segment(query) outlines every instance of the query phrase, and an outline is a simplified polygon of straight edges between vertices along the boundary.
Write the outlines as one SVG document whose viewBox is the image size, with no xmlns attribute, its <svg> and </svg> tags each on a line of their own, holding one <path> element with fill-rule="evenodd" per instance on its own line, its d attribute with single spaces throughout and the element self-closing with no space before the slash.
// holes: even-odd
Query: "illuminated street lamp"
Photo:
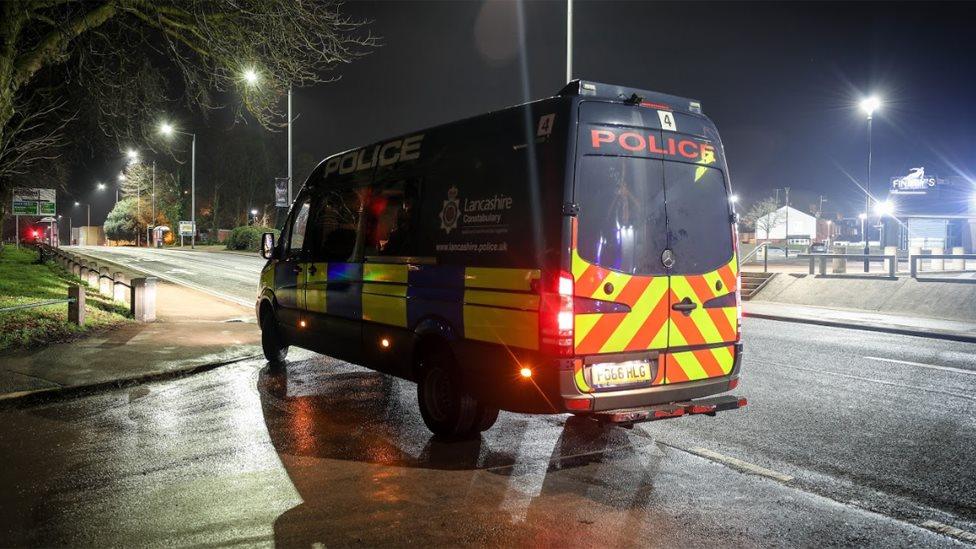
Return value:
<svg viewBox="0 0 976 549">
<path fill-rule="evenodd" d="M 257 84 L 259 80 L 259 76 L 254 68 L 248 68 L 243 72 L 243 77 L 246 83 L 253 86 Z"/>
<path fill-rule="evenodd" d="M 729 197 L 729 202 L 733 204 L 737 203 L 739 199 L 739 197 L 735 194 L 731 194 Z"/>
<path fill-rule="evenodd" d="M 860 102 L 861 111 L 867 115 L 868 145 L 868 169 L 866 185 L 865 213 L 871 210 L 871 178 L 872 156 L 872 124 L 874 112 L 880 109 L 882 102 L 878 96 L 873 95 L 865 98 Z M 869 253 L 869 246 L 867 237 L 864 235 L 864 254 L 866 257 Z M 864 272 L 869 272 L 869 261 L 865 256 L 864 263 Z"/>
<path fill-rule="evenodd" d="M 292 129 L 292 122 L 293 118 L 292 111 L 292 87 L 289 82 L 287 98 L 287 177 L 288 185 L 287 190 L 288 204 L 291 205 L 293 198 L 292 186 L 293 174 L 293 169 L 292 152 L 293 148 Z M 254 68 L 248 68 L 242 74 L 242 78 L 248 85 L 253 86 L 258 84 L 260 77 Z"/>
<path fill-rule="evenodd" d="M 195 133 L 185 132 L 177 130 L 173 125 L 167 122 L 160 123 L 159 131 L 162 135 L 169 137 L 175 134 L 187 135 L 191 136 L 191 225 L 193 229 L 191 236 L 191 248 L 195 248 L 195 236 L 196 232 L 195 215 L 195 163 L 196 137 Z"/>
<path fill-rule="evenodd" d="M 139 158 L 139 152 L 131 148 L 126 151 L 126 156 L 128 159 L 130 164 L 138 162 Z"/>
</svg>

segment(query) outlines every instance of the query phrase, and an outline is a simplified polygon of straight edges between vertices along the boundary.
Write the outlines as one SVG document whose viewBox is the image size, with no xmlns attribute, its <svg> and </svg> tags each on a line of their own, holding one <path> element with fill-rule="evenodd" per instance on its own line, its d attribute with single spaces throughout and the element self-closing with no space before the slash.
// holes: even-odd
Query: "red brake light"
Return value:
<svg viewBox="0 0 976 549">
<path fill-rule="evenodd" d="M 572 356 L 574 349 L 574 311 L 573 306 L 574 280 L 571 274 L 566 272 L 560 272 L 558 276 L 547 288 L 544 284 L 541 297 L 539 327 L 541 347 L 559 356 Z"/>
</svg>

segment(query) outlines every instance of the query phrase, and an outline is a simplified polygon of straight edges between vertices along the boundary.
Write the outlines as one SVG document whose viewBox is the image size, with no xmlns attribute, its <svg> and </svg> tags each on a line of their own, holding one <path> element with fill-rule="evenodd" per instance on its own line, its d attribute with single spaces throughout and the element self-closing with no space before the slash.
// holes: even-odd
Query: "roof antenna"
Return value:
<svg viewBox="0 0 976 549">
<path fill-rule="evenodd" d="M 639 104 L 643 102 L 644 98 L 641 96 L 637 95 L 637 93 L 633 93 L 631 97 L 625 100 L 625 103 L 630 104 Z"/>
</svg>

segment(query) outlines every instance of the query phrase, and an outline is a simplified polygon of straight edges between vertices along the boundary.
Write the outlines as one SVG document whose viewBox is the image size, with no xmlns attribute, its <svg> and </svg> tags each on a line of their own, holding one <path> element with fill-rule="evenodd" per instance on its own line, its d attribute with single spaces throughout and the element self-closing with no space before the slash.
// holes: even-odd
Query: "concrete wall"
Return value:
<svg viewBox="0 0 976 549">
<path fill-rule="evenodd" d="M 905 314 L 915 314 L 928 317 L 958 320 L 976 321 L 976 283 L 918 281 L 909 277 L 901 277 L 895 280 L 846 278 L 818 278 L 807 275 L 798 275 L 779 273 L 752 299 L 756 301 L 768 301 L 781 303 Z"/>
</svg>

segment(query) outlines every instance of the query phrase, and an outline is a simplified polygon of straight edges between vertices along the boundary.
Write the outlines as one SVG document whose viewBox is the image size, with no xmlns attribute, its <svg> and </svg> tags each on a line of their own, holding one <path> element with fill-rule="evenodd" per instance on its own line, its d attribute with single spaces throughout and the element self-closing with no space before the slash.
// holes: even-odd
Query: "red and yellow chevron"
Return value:
<svg viewBox="0 0 976 549">
<path fill-rule="evenodd" d="M 576 314 L 574 323 L 575 353 L 581 355 L 688 347 L 738 341 L 737 298 L 726 307 L 702 307 L 705 302 L 737 292 L 737 259 L 734 255 L 728 263 L 713 271 L 699 275 L 644 276 L 621 273 L 592 264 L 580 257 L 576 250 L 574 233 L 572 263 L 572 272 L 575 282 L 575 296 L 626 304 L 632 311 L 625 313 L 602 313 Z M 735 351 L 731 345 L 708 349 L 687 351 L 669 354 L 660 369 L 665 375 L 654 383 L 673 383 L 726 375 L 731 371 Z M 688 298 L 699 306 L 687 314 L 671 310 L 672 305 Z"/>
</svg>

